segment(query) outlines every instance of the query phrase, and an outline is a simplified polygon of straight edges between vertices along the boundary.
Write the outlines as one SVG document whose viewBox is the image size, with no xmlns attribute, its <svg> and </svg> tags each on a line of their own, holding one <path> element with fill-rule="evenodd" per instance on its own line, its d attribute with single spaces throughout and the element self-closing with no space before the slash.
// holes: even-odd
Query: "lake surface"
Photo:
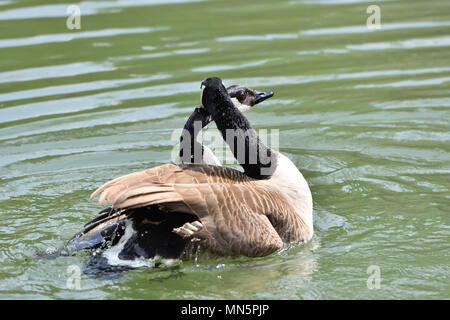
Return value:
<svg viewBox="0 0 450 320">
<path fill-rule="evenodd" d="M 45 0 L 5 0 L 0 2 L 0 299 L 432 299 L 449 299 L 450 205 L 450 2 L 445 0 L 401 0 L 395 1 L 334 0 L 246 1 L 81 1 L 81 29 L 67 29 L 68 3 Z M 201 79 L 211 76 L 221 77 L 227 85 L 240 84 L 260 90 L 274 90 L 275 96 L 245 114 L 256 129 L 279 130 L 279 149 L 294 162 L 306 178 L 313 194 L 315 235 L 312 242 L 285 249 L 264 258 L 222 258 L 184 262 L 156 268 L 146 267 L 115 274 L 89 271 L 89 252 L 50 260 L 36 259 L 36 251 L 50 251 L 62 245 L 102 208 L 96 201 L 87 201 L 92 191 L 114 177 L 169 162 L 178 140 L 176 134 L 199 101 Z M 366 8 L 375 3 L 381 10 L 381 29 L 368 29 Z M 79 286 L 69 281 L 76 270 L 81 270 Z M 215 132 L 213 124 L 205 132 Z"/>
</svg>

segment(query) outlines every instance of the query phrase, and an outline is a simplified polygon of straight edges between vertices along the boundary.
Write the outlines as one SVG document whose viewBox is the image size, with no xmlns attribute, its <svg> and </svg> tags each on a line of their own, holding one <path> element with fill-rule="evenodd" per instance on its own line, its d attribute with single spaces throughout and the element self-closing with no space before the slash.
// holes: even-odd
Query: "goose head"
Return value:
<svg viewBox="0 0 450 320">
<path fill-rule="evenodd" d="M 235 107 L 239 109 L 241 112 L 245 112 L 255 105 L 262 102 L 267 99 L 273 96 L 275 94 L 271 91 L 260 92 L 240 85 L 233 85 L 228 87 L 227 86 L 227 91 Z"/>
<path fill-rule="evenodd" d="M 240 85 L 231 85 L 225 89 L 229 96 L 235 108 L 242 112 L 245 112 L 249 110 L 254 106 L 270 98 L 274 95 L 273 91 L 262 91 L 262 92 Z M 212 120 L 211 114 L 207 111 L 203 105 L 196 107 L 191 115 L 188 119 L 184 127 L 187 131 L 192 133 L 195 120 L 196 121 L 201 121 L 202 125 L 202 128 L 208 125 Z M 203 89 L 202 90 L 202 100 L 203 98 Z M 201 87 L 203 88 L 203 82 Z"/>
<path fill-rule="evenodd" d="M 235 108 L 242 112 L 245 112 L 249 110 L 254 106 L 275 95 L 272 91 L 261 92 L 241 85 L 232 85 L 225 89 Z M 187 141 L 190 141 L 191 149 L 187 150 L 193 150 L 197 134 L 199 130 L 207 125 L 212 121 L 212 117 L 202 105 L 196 107 L 191 115 L 185 123 L 183 132 L 180 138 L 180 143 L 181 147 L 176 163 L 179 163 L 183 157 L 183 149 L 187 147 L 183 142 L 188 134 Z M 205 146 L 202 146 L 202 151 L 208 151 L 212 156 L 212 152 Z M 201 123 L 201 126 L 194 128 L 194 123 Z M 189 158 L 184 160 L 187 162 L 193 160 Z M 203 89 L 202 94 L 203 96 Z"/>
<path fill-rule="evenodd" d="M 242 112 L 245 112 L 249 110 L 254 106 L 270 98 L 274 95 L 273 91 L 259 91 L 240 85 L 231 85 L 225 89 L 229 96 L 235 108 Z M 208 113 L 203 104 L 203 91 L 205 86 L 203 81 L 201 86 L 202 92 L 201 97 L 202 101 L 202 105 L 197 107 L 194 111 L 196 121 L 202 120 L 202 128 L 212 121 L 211 114 L 212 113 Z M 224 87 L 222 81 L 218 78 L 209 78 L 212 79 L 216 79 L 220 80 L 220 84 Z"/>
<path fill-rule="evenodd" d="M 214 121 L 224 140 L 229 146 L 235 158 L 243 168 L 246 175 L 256 179 L 267 179 L 272 175 L 277 166 L 277 153 L 271 150 L 259 137 L 256 132 L 251 126 L 247 118 L 235 107 L 231 98 L 222 82 L 220 78 L 207 78 L 201 83 L 202 95 L 202 104 L 204 108 Z"/>
<path fill-rule="evenodd" d="M 235 107 L 242 112 L 247 111 L 255 105 L 264 101 L 274 95 L 273 91 L 265 91 L 261 92 L 256 90 L 239 85 L 233 85 L 225 88 L 220 78 L 206 78 L 201 85 L 202 92 L 201 97 L 202 101 L 202 105 L 204 108 L 206 103 L 210 108 L 212 104 L 217 104 L 218 100 L 222 99 L 226 96 L 228 96 Z M 213 115 L 214 111 L 206 108 L 210 115 Z M 207 89 L 205 94 L 205 88 Z"/>
<path fill-rule="evenodd" d="M 221 79 L 216 77 L 211 77 L 213 78 L 208 78 L 202 81 L 201 86 L 201 98 L 202 106 L 213 119 L 214 119 L 218 112 L 225 107 L 225 105 L 229 106 L 233 103 L 229 94 Z"/>
<path fill-rule="evenodd" d="M 183 158 L 184 162 L 194 161 L 193 154 L 196 142 L 197 135 L 200 129 L 205 127 L 212 121 L 212 117 L 203 106 L 197 106 L 194 110 L 184 125 L 183 132 L 180 137 L 180 150 L 175 163 L 181 163 Z M 254 106 L 273 96 L 273 91 L 266 91 L 262 92 L 239 85 L 233 85 L 226 88 L 226 90 L 235 108 L 244 113 Z M 207 147 L 202 145 L 203 161 L 206 162 L 205 158 L 205 154 L 210 154 L 209 158 L 214 159 L 215 160 L 209 161 L 212 164 L 219 164 L 219 162 L 214 156 L 212 152 Z M 183 157 L 184 149 L 189 150 L 187 155 Z M 194 123 L 201 124 L 201 127 L 199 126 L 194 127 Z M 187 141 L 188 145 L 184 142 Z"/>
</svg>

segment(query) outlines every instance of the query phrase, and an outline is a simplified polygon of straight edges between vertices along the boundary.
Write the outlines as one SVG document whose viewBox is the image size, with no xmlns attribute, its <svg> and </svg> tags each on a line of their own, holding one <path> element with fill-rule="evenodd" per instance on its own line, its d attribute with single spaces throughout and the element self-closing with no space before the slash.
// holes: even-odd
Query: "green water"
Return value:
<svg viewBox="0 0 450 320">
<path fill-rule="evenodd" d="M 450 125 L 450 2 L 445 0 L 366 1 L 362 0 L 278 1 L 175 1 L 162 5 L 163 1 L 81 1 L 81 30 L 67 30 L 67 3 L 47 0 L 0 0 L 0 299 L 321 299 L 449 299 Z M 260 90 L 273 90 L 276 96 L 246 113 L 255 129 L 279 130 L 279 149 L 299 167 L 309 184 L 313 195 L 315 236 L 312 241 L 262 258 L 223 258 L 185 262 L 169 268 L 139 268 L 110 277 L 82 271 L 79 289 L 68 287 L 68 267 L 74 265 L 84 270 L 89 253 L 43 261 L 34 257 L 36 252 L 61 246 L 102 208 L 96 201 L 88 201 L 89 194 L 101 184 L 117 176 L 168 162 L 177 140 L 172 137 L 173 130 L 180 129 L 199 99 L 201 80 L 209 76 L 220 76 L 227 85 L 239 83 Z M 368 30 L 366 8 L 373 3 L 381 8 L 381 30 Z M 373 268 L 380 271 L 379 288 L 372 286 Z"/>
</svg>

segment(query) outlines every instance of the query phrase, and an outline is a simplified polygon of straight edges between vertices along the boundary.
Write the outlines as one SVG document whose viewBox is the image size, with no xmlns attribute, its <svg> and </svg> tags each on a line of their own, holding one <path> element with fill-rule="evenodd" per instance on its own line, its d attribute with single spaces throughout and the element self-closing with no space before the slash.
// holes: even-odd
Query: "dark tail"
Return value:
<svg viewBox="0 0 450 320">
<path fill-rule="evenodd" d="M 37 255 L 42 258 L 52 259 L 59 256 L 70 255 L 82 250 L 105 249 L 116 245 L 121 241 L 122 248 L 118 258 L 125 260 L 132 260 L 136 258 L 152 258 L 156 256 L 163 258 L 179 258 L 182 254 L 186 247 L 187 241 L 171 231 L 181 226 L 185 223 L 196 220 L 196 217 L 189 214 L 181 213 L 169 213 L 163 212 L 156 206 L 149 206 L 144 208 L 131 209 L 127 210 L 119 210 L 111 208 L 107 208 L 99 212 L 98 216 L 84 225 L 84 229 L 76 234 L 67 243 L 65 247 L 59 249 L 54 252 L 39 252 Z M 127 229 L 127 236 L 124 235 Z"/>
<path fill-rule="evenodd" d="M 122 210 L 118 210 L 111 208 L 107 208 L 99 212 L 98 216 L 84 225 L 84 230 L 79 232 L 68 241 L 67 246 L 69 250 L 76 251 L 87 249 L 91 249 L 104 248 L 115 245 L 120 239 L 123 236 L 126 222 L 130 214 Z"/>
</svg>

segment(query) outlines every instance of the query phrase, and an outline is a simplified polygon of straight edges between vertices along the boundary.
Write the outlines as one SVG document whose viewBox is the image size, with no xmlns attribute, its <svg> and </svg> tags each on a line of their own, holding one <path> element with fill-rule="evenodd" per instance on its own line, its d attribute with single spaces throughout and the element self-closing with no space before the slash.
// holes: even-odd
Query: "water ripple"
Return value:
<svg viewBox="0 0 450 320">
<path fill-rule="evenodd" d="M 359 44 L 350 45 L 346 45 L 346 49 L 331 49 L 309 50 L 304 50 L 296 52 L 299 55 L 308 55 L 331 54 L 346 54 L 352 51 L 392 50 L 412 49 L 423 48 L 445 47 L 450 46 L 450 36 L 442 36 L 444 37 L 439 37 L 419 39 L 412 39 L 396 41 L 384 42 L 374 42 Z"/>
<path fill-rule="evenodd" d="M 191 69 L 192 72 L 212 72 L 230 70 L 240 69 L 245 68 L 259 66 L 265 65 L 268 61 L 267 59 L 263 60 L 259 60 L 245 63 L 242 63 L 234 65 L 219 65 L 209 66 L 199 67 Z"/>
<path fill-rule="evenodd" d="M 125 110 L 109 110 L 86 115 L 72 116 L 65 119 L 68 123 L 55 122 L 54 119 L 37 121 L 35 123 L 23 125 L 17 125 L 13 127 L 8 127 L 0 130 L 0 141 L 15 138 L 45 133 L 84 128 L 88 128 L 101 125 L 133 122 L 149 120 L 163 119 L 178 114 L 185 113 L 192 110 L 192 108 L 183 109 L 181 108 L 173 108 L 179 103 L 168 103 L 164 104 L 156 105 L 145 107 L 129 108 Z"/>
<path fill-rule="evenodd" d="M 64 33 L 40 35 L 26 38 L 0 39 L 0 48 L 7 48 L 16 47 L 37 45 L 51 43 L 66 42 L 78 39 L 110 37 L 120 35 L 146 33 L 169 30 L 169 27 L 157 27 L 151 28 L 145 27 L 147 28 L 122 28 L 87 31 L 72 33 Z"/>
<path fill-rule="evenodd" d="M 99 90 L 118 87 L 126 85 L 170 78 L 171 76 L 167 74 L 158 74 L 158 75 L 147 77 L 142 77 L 126 79 L 100 80 L 99 81 L 87 82 L 49 87 L 12 92 L 3 94 L 0 94 L 0 102 L 19 100 L 56 95 L 84 92 L 84 91 Z M 8 110 L 14 113 L 14 108 L 10 109 L 0 109 L 0 122 L 5 122 L 15 120 L 14 118 L 21 119 L 16 116 L 10 117 L 7 114 Z M 21 108 L 27 108 L 26 105 L 22 105 Z M 18 109 L 18 114 L 22 113 Z"/>
<path fill-rule="evenodd" d="M 375 102 L 371 103 L 374 107 L 384 109 L 391 109 L 414 108 L 420 108 L 443 107 L 450 107 L 450 97 L 445 97 L 443 98 L 429 98 L 410 100 L 387 101 L 383 102 Z"/>
<path fill-rule="evenodd" d="M 356 85 L 355 87 L 356 89 L 363 88 L 372 88 L 395 87 L 400 87 L 421 86 L 440 85 L 442 84 L 450 81 L 450 77 L 439 77 L 441 78 L 437 78 L 418 80 L 407 80 L 389 83 L 378 84 L 374 84 Z"/>
<path fill-rule="evenodd" d="M 79 62 L 70 64 L 56 65 L 16 70 L 3 72 L 0 72 L 0 83 L 20 82 L 53 78 L 67 77 L 85 74 L 109 71 L 115 70 L 115 68 L 111 62 L 98 63 L 90 62 Z"/>
<path fill-rule="evenodd" d="M 444 67 L 440 68 L 430 68 L 418 69 L 394 70 L 396 69 L 359 72 L 332 74 L 301 76 L 268 77 L 252 78 L 229 79 L 229 83 L 239 83 L 250 87 L 263 86 L 268 86 L 291 85 L 321 81 L 330 81 L 350 79 L 357 79 L 379 77 L 386 76 L 415 75 L 431 73 L 441 73 L 450 71 L 450 67 Z"/>
<path fill-rule="evenodd" d="M 297 0 L 295 1 L 290 1 L 289 4 L 310 4 L 331 5 L 340 5 L 355 4 L 364 3 L 381 2 L 396 1 L 394 0 Z"/>
<path fill-rule="evenodd" d="M 198 90 L 198 82 L 189 82 L 185 83 L 180 83 L 159 85 L 142 88 L 113 91 L 78 97 L 73 97 L 48 101 L 36 102 L 12 107 L 3 109 L 0 109 L 0 114 L 3 113 L 5 121 L 11 121 L 28 119 L 48 115 L 55 115 L 90 110 L 104 106 L 112 106 L 120 104 L 123 101 L 131 99 L 141 99 L 146 98 L 168 96 L 177 94 L 194 92 Z M 16 113 L 13 110 L 20 111 Z M 60 108 L 63 104 L 64 108 Z"/>
<path fill-rule="evenodd" d="M 291 33 L 287 33 L 285 34 L 276 34 L 254 35 L 241 35 L 222 37 L 216 38 L 216 41 L 221 42 L 226 42 L 247 41 L 269 41 L 278 40 L 293 39 L 297 39 L 299 35 Z"/>
<path fill-rule="evenodd" d="M 380 29 L 370 29 L 365 25 L 347 26 L 341 27 L 327 28 L 313 29 L 300 31 L 300 35 L 308 35 L 312 36 L 319 35 L 325 35 L 348 34 L 362 33 L 373 32 L 380 32 L 390 30 L 412 29 L 417 28 L 423 29 L 424 28 L 430 28 L 443 27 L 450 26 L 450 21 L 414 21 L 412 22 L 390 23 L 382 23 Z"/>
<path fill-rule="evenodd" d="M 98 14 L 104 10 L 129 7 L 150 6 L 172 4 L 177 4 L 193 2 L 200 2 L 205 0 L 120 0 L 116 1 L 85 1 L 76 4 L 80 7 L 83 16 Z M 35 18 L 52 18 L 67 17 L 67 12 L 68 4 L 53 4 L 49 5 L 34 6 L 0 11 L 0 20 L 34 19 Z"/>
<path fill-rule="evenodd" d="M 374 50 L 402 49 L 428 48 L 431 47 L 445 47 L 450 46 L 450 36 L 444 36 L 440 37 L 429 38 L 417 39 L 411 39 L 399 41 L 383 42 L 377 42 L 367 43 L 356 45 L 347 45 L 346 47 L 351 50 L 365 51 Z"/>
<path fill-rule="evenodd" d="M 154 53 L 134 55 L 119 57 L 113 57 L 108 60 L 115 61 L 133 61 L 137 59 L 150 59 L 168 57 L 172 56 L 181 55 L 199 54 L 208 52 L 211 50 L 208 48 L 194 48 L 190 49 L 182 49 L 171 51 L 158 52 Z"/>
</svg>

